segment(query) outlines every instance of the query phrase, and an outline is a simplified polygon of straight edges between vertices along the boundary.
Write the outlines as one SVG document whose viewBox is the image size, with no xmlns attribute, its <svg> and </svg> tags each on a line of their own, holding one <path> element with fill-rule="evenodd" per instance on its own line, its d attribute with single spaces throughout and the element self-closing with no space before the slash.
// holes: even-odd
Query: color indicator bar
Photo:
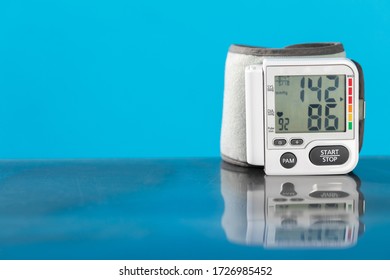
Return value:
<svg viewBox="0 0 390 280">
<path fill-rule="evenodd" d="M 353 83 L 353 79 L 354 78 L 350 77 L 348 79 L 348 107 L 347 105 L 348 111 L 348 130 L 352 130 L 353 124 L 352 126 L 353 120 Z"/>
</svg>

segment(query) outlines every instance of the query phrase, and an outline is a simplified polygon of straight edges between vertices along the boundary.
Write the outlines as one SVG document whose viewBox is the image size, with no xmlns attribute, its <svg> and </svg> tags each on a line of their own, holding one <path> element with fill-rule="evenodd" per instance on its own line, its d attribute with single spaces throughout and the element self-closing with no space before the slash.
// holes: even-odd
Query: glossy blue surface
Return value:
<svg viewBox="0 0 390 280">
<path fill-rule="evenodd" d="M 360 223 L 360 235 L 350 244 L 339 246 L 335 243 L 324 243 L 313 247 L 313 243 L 307 238 L 297 249 L 284 246 L 269 247 L 270 240 L 263 239 L 262 244 L 248 244 L 249 228 L 246 223 L 249 207 L 242 200 L 248 198 L 247 185 L 258 185 L 259 194 L 270 191 L 271 185 L 266 185 L 269 180 L 256 171 L 255 179 L 247 175 L 247 171 L 222 168 L 220 159 L 216 158 L 199 159 L 123 160 L 7 161 L 0 161 L 0 259 L 7 259 L 390 259 L 390 241 L 388 235 L 390 228 L 390 158 L 362 158 L 353 177 L 343 176 L 361 193 L 360 202 L 365 201 L 366 207 L 364 215 L 351 218 L 353 226 Z M 332 241 L 340 240 L 325 228 L 322 232 Z M 265 219 L 264 225 L 270 227 L 272 221 Z M 334 224 L 330 227 L 339 227 L 342 223 Z M 232 238 L 232 231 L 236 237 Z"/>
</svg>

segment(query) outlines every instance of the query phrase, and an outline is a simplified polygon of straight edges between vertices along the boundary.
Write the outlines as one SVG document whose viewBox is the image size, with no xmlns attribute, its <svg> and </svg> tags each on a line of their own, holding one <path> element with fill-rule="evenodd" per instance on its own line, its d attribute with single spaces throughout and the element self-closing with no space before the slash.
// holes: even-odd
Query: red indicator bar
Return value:
<svg viewBox="0 0 390 280">
<path fill-rule="evenodd" d="M 349 96 L 348 99 L 348 104 L 352 104 L 352 96 Z"/>
<path fill-rule="evenodd" d="M 351 95 L 352 95 L 352 87 L 349 87 L 348 90 L 348 94 Z"/>
<path fill-rule="evenodd" d="M 352 87 L 353 79 L 352 78 L 348 78 L 348 86 L 351 87 Z"/>
</svg>

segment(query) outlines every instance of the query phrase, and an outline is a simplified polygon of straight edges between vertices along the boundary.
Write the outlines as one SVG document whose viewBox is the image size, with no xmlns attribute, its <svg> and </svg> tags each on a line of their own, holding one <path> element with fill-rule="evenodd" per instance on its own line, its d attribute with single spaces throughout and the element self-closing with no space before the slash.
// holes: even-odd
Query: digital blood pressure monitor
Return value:
<svg viewBox="0 0 390 280">
<path fill-rule="evenodd" d="M 338 43 L 327 43 L 323 44 L 306 44 L 293 46 L 283 49 L 271 49 L 232 45 L 226 63 L 224 111 L 221 144 L 222 157 L 229 162 L 241 165 L 264 166 L 265 173 L 269 175 L 294 175 L 345 174 L 353 170 L 357 164 L 362 141 L 365 112 L 365 104 L 363 90 L 363 76 L 361 68 L 357 63 L 346 58 L 342 45 Z"/>
</svg>

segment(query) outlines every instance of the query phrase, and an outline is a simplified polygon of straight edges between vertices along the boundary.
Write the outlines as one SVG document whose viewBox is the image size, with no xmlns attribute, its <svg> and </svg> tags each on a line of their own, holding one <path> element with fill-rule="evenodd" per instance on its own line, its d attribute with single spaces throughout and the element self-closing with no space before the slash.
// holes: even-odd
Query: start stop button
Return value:
<svg viewBox="0 0 390 280">
<path fill-rule="evenodd" d="M 320 146 L 313 148 L 310 152 L 309 157 L 311 162 L 316 165 L 339 165 L 343 164 L 347 161 L 349 157 L 349 153 L 348 149 L 343 146 L 339 145 L 334 145 L 336 146 Z"/>
</svg>

